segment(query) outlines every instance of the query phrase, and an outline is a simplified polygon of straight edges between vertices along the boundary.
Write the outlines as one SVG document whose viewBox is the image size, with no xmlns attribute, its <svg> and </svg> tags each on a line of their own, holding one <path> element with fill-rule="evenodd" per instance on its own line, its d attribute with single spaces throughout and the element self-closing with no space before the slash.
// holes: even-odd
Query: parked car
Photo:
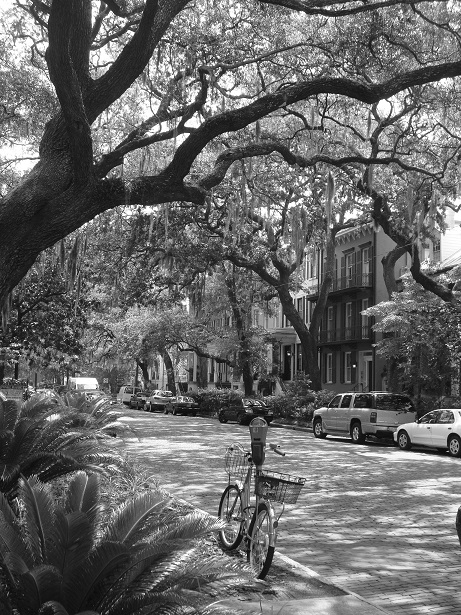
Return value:
<svg viewBox="0 0 461 615">
<path fill-rule="evenodd" d="M 199 408 L 199 405 L 193 398 L 185 396 L 177 396 L 169 405 L 165 407 L 165 413 L 171 412 L 174 415 L 181 414 L 185 414 L 195 416 Z"/>
<path fill-rule="evenodd" d="M 148 390 L 141 390 L 136 392 L 131 396 L 129 404 L 130 408 L 142 409 L 145 407 L 147 400 L 152 393 Z"/>
<path fill-rule="evenodd" d="M 154 411 L 164 411 L 166 414 L 170 404 L 174 401 L 175 397 L 171 391 L 163 390 L 154 390 L 151 394 L 146 400 L 145 409 L 151 412 Z"/>
<path fill-rule="evenodd" d="M 444 451 L 448 449 L 449 454 L 455 457 L 461 457 L 461 409 L 440 409 L 429 412 L 414 422 L 402 424 L 394 434 L 394 441 L 402 450 L 408 450 L 414 445 L 436 448 L 440 451 Z"/>
<path fill-rule="evenodd" d="M 364 442 L 367 436 L 392 439 L 394 433 L 401 424 L 406 423 L 410 420 L 416 420 L 416 411 L 412 401 L 407 395 L 377 391 L 366 393 L 344 393 L 336 395 L 327 407 L 316 409 L 313 416 L 313 428 L 314 436 L 318 438 L 324 438 L 328 435 L 350 436 L 353 442 L 359 444 Z"/>
<path fill-rule="evenodd" d="M 273 413 L 264 402 L 258 399 L 246 398 L 242 398 L 231 403 L 230 405 L 219 410 L 218 414 L 218 418 L 221 423 L 225 423 L 230 420 L 235 421 L 242 425 L 249 425 L 252 419 L 258 416 L 264 418 L 269 425 L 274 417 Z"/>
<path fill-rule="evenodd" d="M 130 401 L 133 395 L 142 391 L 141 387 L 135 387 L 132 385 L 123 385 L 119 390 L 117 397 L 117 401 L 126 405 L 130 405 Z"/>
</svg>

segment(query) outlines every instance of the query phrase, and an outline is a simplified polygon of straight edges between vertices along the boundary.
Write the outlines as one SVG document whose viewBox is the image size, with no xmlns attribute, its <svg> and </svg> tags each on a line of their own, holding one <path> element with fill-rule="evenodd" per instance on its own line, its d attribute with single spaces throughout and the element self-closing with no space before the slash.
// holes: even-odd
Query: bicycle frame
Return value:
<svg viewBox="0 0 461 615">
<path fill-rule="evenodd" d="M 221 497 L 218 515 L 227 522 L 226 527 L 218 533 L 218 538 L 223 549 L 228 551 L 237 549 L 243 540 L 247 553 L 247 557 L 258 578 L 264 579 L 271 565 L 277 539 L 278 523 L 285 509 L 284 502 L 295 503 L 305 479 L 262 469 L 265 457 L 265 431 L 257 430 L 257 438 L 252 437 L 252 448 L 251 453 L 237 443 L 227 448 L 225 458 L 226 466 L 229 476 L 229 482 Z M 253 506 L 251 495 L 252 479 L 254 473 L 255 498 Z M 272 503 L 274 501 L 282 505 L 281 511 L 277 515 Z M 279 454 L 284 455 L 276 446 L 270 445 L 271 450 Z M 253 421 L 262 421 L 267 429 L 267 424 L 260 418 Z M 231 481 L 231 474 L 235 474 L 235 479 Z M 261 422 L 256 426 L 261 428 Z"/>
</svg>

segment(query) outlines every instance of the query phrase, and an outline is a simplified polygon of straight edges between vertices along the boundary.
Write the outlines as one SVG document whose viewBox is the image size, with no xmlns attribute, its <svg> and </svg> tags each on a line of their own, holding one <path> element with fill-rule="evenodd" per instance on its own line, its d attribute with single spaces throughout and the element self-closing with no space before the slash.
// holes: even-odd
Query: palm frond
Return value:
<svg viewBox="0 0 461 615">
<path fill-rule="evenodd" d="M 88 474 L 85 472 L 81 471 L 73 475 L 69 483 L 65 505 L 67 512 L 80 511 L 86 513 L 93 528 L 96 525 L 101 508 L 100 499 L 100 478 L 98 474 Z"/>
<path fill-rule="evenodd" d="M 97 611 L 98 596 L 102 587 L 116 570 L 123 569 L 130 560 L 130 555 L 129 551 L 125 546 L 118 543 L 109 542 L 105 542 L 97 545 L 90 555 L 85 566 L 76 572 L 75 577 L 65 584 L 65 594 L 66 598 L 65 605 L 70 605 L 74 610 L 85 608 L 95 608 Z"/>
<path fill-rule="evenodd" d="M 21 411 L 21 417 L 31 417 L 35 418 L 40 416 L 47 415 L 53 412 L 57 412 L 64 407 L 58 395 L 51 396 L 47 393 L 37 393 L 32 395 L 29 399 L 22 404 Z"/>
<path fill-rule="evenodd" d="M 0 491 L 0 515 L 2 515 L 6 522 L 11 525 L 15 525 L 17 523 L 17 519 L 8 501 L 4 495 Z"/>
<path fill-rule="evenodd" d="M 4 459 L 6 457 L 7 453 L 11 446 L 14 436 L 14 431 L 5 429 L 0 431 L 0 459 Z"/>
<path fill-rule="evenodd" d="M 129 501 L 121 505 L 114 513 L 104 539 L 133 544 L 144 536 L 142 532 L 150 518 L 154 515 L 158 515 L 167 503 L 165 496 L 161 493 L 157 492 L 147 492 L 137 495 Z"/>
<path fill-rule="evenodd" d="M 2 514 L 0 514 L 0 557 L 3 562 L 10 573 L 21 573 L 34 564 L 30 553 L 22 538 L 21 533 L 20 526 L 16 523 L 11 524 L 6 521 Z"/>
<path fill-rule="evenodd" d="M 158 533 L 152 538 L 157 544 L 159 541 L 190 540 L 195 540 L 201 537 L 220 530 L 225 526 L 225 522 L 221 519 L 198 510 L 195 510 L 179 518 L 176 514 L 171 520 L 165 519 Z"/>
<path fill-rule="evenodd" d="M 20 414 L 20 406 L 10 400 L 4 401 L 0 399 L 0 432 L 13 430 L 16 423 Z"/>
<path fill-rule="evenodd" d="M 86 561 L 94 545 L 95 537 L 91 524 L 86 513 L 80 511 L 76 511 L 66 514 L 63 509 L 57 509 L 55 517 L 55 526 L 54 530 L 55 538 L 48 551 L 48 562 L 54 565 L 59 571 L 63 578 L 64 584 L 72 579 L 79 568 L 85 566 Z"/>
<path fill-rule="evenodd" d="M 18 577 L 18 583 L 22 597 L 19 603 L 19 611 L 25 613 L 29 612 L 36 613 L 40 610 L 41 605 L 49 601 L 60 601 L 62 590 L 62 580 L 61 576 L 53 566 L 45 565 L 41 565 Z"/>
<path fill-rule="evenodd" d="M 43 604 L 38 613 L 38 615 L 70 615 L 69 613 L 61 603 L 54 601 L 49 601 Z M 95 611 L 82 611 L 74 615 L 101 615 Z"/>
<path fill-rule="evenodd" d="M 24 538 L 34 560 L 37 564 L 44 563 L 47 559 L 47 550 L 48 544 L 52 537 L 48 535 L 54 529 L 54 511 L 55 505 L 50 486 L 39 481 L 34 475 L 27 479 L 21 478 L 19 484 L 19 498 L 22 502 L 21 513 L 21 525 L 23 532 Z"/>
</svg>

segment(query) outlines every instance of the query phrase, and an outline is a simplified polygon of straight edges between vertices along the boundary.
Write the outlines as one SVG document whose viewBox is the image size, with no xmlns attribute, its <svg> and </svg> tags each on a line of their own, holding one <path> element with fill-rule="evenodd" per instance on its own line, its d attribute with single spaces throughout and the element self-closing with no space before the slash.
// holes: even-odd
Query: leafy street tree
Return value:
<svg viewBox="0 0 461 615">
<path fill-rule="evenodd" d="M 446 385 L 451 382 L 459 382 L 460 375 L 459 368 L 461 357 L 461 341 L 459 313 L 452 309 L 451 305 L 423 288 L 408 275 L 403 278 L 403 290 L 393 293 L 390 300 L 369 308 L 366 314 L 376 317 L 378 321 L 374 328 L 383 334 L 383 339 L 379 342 L 377 351 L 388 360 L 388 379 L 396 379 L 399 384 L 419 398 L 424 385 L 424 393 L 442 397 L 451 394 Z M 437 274 L 433 271 L 426 271 L 425 275 L 439 278 L 438 283 L 453 286 L 460 281 L 459 267 L 453 271 Z"/>
<path fill-rule="evenodd" d="M 86 322 L 88 303 L 84 298 L 80 283 L 74 286 L 71 275 L 63 267 L 54 251 L 46 251 L 30 270 L 27 275 L 10 295 L 10 300 L 2 315 L 3 324 L 0 340 L 4 360 L 0 366 L 0 382 L 5 363 L 12 362 L 15 366 L 15 378 L 18 379 L 18 366 L 20 360 L 27 361 L 29 365 L 44 368 L 54 365 L 57 373 L 71 365 L 75 357 L 82 353 L 82 337 Z"/>
<path fill-rule="evenodd" d="M 403 247 L 415 241 L 415 229 L 403 219 L 410 202 L 427 219 L 453 202 L 457 192 L 459 145 L 456 128 L 459 106 L 457 80 L 461 73 L 459 29 L 460 14 L 454 1 L 371 0 L 367 2 L 275 0 L 224 0 L 220 2 L 177 0 L 115 1 L 95 7 L 91 1 L 33 0 L 27 4 L 18 4 L 3 17 L 13 35 L 2 51 L 11 73 L 24 66 L 24 92 L 43 92 L 47 103 L 32 110 L 25 97 L 18 103 L 7 88 L 4 92 L 2 127 L 10 131 L 2 136 L 16 142 L 27 118 L 34 118 L 33 139 L 22 139 L 39 161 L 16 183 L 21 168 L 5 161 L 0 212 L 0 304 L 4 302 L 42 252 L 101 213 L 119 205 L 151 205 L 173 203 L 188 208 L 212 206 L 211 192 L 217 192 L 230 168 L 238 161 L 270 156 L 280 157 L 287 166 L 321 172 L 325 178 L 332 167 L 352 190 L 353 200 Z M 449 288 L 432 283 L 431 290 L 448 302 L 458 303 Z M 415 259 L 412 271 L 421 284 L 429 284 Z M 48 100 L 52 82 L 57 97 Z M 33 40 L 32 49 L 23 44 Z"/>
</svg>

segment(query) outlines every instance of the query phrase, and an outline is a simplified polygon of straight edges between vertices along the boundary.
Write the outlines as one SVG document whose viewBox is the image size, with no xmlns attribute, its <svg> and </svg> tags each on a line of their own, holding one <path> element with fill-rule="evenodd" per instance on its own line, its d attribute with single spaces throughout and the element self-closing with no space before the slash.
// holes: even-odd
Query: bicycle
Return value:
<svg viewBox="0 0 461 615">
<path fill-rule="evenodd" d="M 285 509 L 285 504 L 295 504 L 306 479 L 301 477 L 261 469 L 264 462 L 266 445 L 264 440 L 262 455 L 252 447 L 252 451 L 246 450 L 240 443 L 234 443 L 227 447 L 225 455 L 225 467 L 229 477 L 227 486 L 222 494 L 218 510 L 218 516 L 226 521 L 226 527 L 219 531 L 218 540 L 223 550 L 230 551 L 238 549 L 244 540 L 247 558 L 258 579 L 264 579 L 270 569 L 275 549 L 279 521 Z M 268 444 L 271 450 L 280 455 L 285 455 L 276 444 Z M 254 477 L 255 504 L 251 503 L 251 486 Z M 278 514 L 273 505 L 276 501 L 283 506 Z M 256 421 L 266 421 L 257 418 L 253 420 L 250 426 Z M 233 482 L 230 476 L 234 476 Z"/>
</svg>

